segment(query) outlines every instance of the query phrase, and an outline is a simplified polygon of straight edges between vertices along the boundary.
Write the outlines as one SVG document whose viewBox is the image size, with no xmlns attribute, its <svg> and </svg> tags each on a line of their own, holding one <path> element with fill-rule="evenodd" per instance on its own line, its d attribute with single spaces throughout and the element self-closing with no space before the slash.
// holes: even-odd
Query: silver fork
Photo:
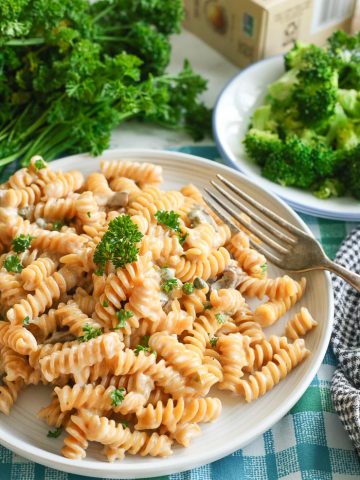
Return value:
<svg viewBox="0 0 360 480">
<path fill-rule="evenodd" d="M 314 270 L 328 270 L 338 275 L 360 292 L 360 275 L 350 271 L 329 259 L 319 243 L 312 237 L 279 216 L 241 190 L 224 177 L 218 173 L 217 178 L 221 183 L 211 181 L 212 186 L 217 190 L 218 194 L 208 189 L 204 189 L 208 195 L 204 198 L 210 208 L 230 227 L 233 232 L 241 232 L 240 228 L 234 223 L 233 218 L 261 240 L 264 245 L 259 244 L 250 238 L 251 245 L 266 257 L 272 264 L 288 271 L 297 272 L 304 272 Z M 251 224 L 241 212 L 247 215 L 252 220 Z M 253 208 L 249 208 L 244 201 Z M 261 230 L 256 224 L 263 228 Z M 228 203 L 223 200 L 227 199 Z"/>
</svg>

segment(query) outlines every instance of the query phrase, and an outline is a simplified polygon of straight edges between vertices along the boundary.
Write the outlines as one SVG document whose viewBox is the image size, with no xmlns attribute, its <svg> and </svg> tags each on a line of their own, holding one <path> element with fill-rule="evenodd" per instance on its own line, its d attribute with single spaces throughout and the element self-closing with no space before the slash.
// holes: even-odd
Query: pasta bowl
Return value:
<svg viewBox="0 0 360 480">
<path fill-rule="evenodd" d="M 49 467 L 76 474 L 109 478 L 139 478 L 160 476 L 186 470 L 221 458 L 248 444 L 284 416 L 299 399 L 315 375 L 325 354 L 330 338 L 333 314 L 332 288 L 329 274 L 322 272 L 307 273 L 307 292 L 296 307 L 296 311 L 306 305 L 318 323 L 318 327 L 307 335 L 306 343 L 312 354 L 271 391 L 254 402 L 247 404 L 240 398 L 226 392 L 215 391 L 212 395 L 220 398 L 223 404 L 223 410 L 219 419 L 213 423 L 201 425 L 202 435 L 194 439 L 189 448 L 175 447 L 173 455 L 166 458 L 128 456 L 121 462 L 107 463 L 96 444 L 90 445 L 85 460 L 71 460 L 60 456 L 63 436 L 56 439 L 47 438 L 48 427 L 36 417 L 37 410 L 49 403 L 49 392 L 47 387 L 30 387 L 22 393 L 8 417 L 0 414 L 0 443 L 20 455 Z M 110 150 L 95 158 L 87 154 L 77 155 L 55 161 L 51 165 L 54 170 L 80 169 L 85 175 L 97 170 L 101 159 L 112 160 L 133 159 L 139 162 L 149 162 L 163 167 L 165 183 L 162 187 L 166 190 L 177 189 L 186 184 L 192 183 L 202 190 L 219 172 L 246 192 L 295 225 L 310 233 L 308 228 L 293 210 L 281 200 L 259 186 L 252 180 L 229 168 L 195 156 L 173 152 L 135 149 L 131 150 Z M 295 312 L 293 308 L 282 320 L 268 329 L 268 333 L 282 334 L 285 320 Z M 285 273 L 270 265 L 269 276 L 277 276 Z"/>
</svg>

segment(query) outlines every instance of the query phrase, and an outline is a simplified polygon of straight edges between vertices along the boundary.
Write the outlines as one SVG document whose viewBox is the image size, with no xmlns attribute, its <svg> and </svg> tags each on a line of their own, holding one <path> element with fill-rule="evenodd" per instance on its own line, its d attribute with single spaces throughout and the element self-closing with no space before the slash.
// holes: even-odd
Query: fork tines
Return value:
<svg viewBox="0 0 360 480">
<path fill-rule="evenodd" d="M 227 190 L 221 185 L 215 181 L 211 181 L 212 186 L 220 193 L 217 193 L 205 188 L 207 195 L 204 199 L 209 206 L 219 217 L 223 221 L 235 232 L 241 231 L 234 221 L 240 224 L 261 240 L 278 254 L 276 255 L 267 249 L 257 243 L 250 237 L 251 245 L 264 255 L 275 264 L 280 263 L 279 255 L 289 253 L 290 248 L 297 243 L 298 237 L 306 235 L 305 232 L 294 226 L 261 204 L 253 198 L 241 190 L 223 176 L 219 174 L 217 176 L 218 180 L 228 188 Z M 269 237 L 269 233 L 277 239 L 276 241 Z M 253 210 L 247 206 L 245 202 L 253 207 Z M 254 222 L 254 224 L 247 220 L 246 216 Z M 286 232 L 284 232 L 277 227 L 281 227 Z M 255 225 L 258 224 L 262 229 Z M 228 189 L 235 194 L 230 193 Z"/>
</svg>

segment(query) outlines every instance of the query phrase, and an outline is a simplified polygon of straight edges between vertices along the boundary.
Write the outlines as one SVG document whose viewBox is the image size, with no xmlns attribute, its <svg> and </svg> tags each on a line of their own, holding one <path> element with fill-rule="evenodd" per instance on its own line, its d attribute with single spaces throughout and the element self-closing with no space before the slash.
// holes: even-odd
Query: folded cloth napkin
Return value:
<svg viewBox="0 0 360 480">
<path fill-rule="evenodd" d="M 356 292 L 352 287 L 339 277 L 333 276 L 335 307 L 334 327 L 331 341 L 334 353 L 338 360 L 338 367 L 334 373 L 331 388 L 331 394 L 335 408 L 359 455 L 360 455 L 360 293 Z M 360 226 L 349 234 L 342 244 L 336 256 L 335 261 L 348 269 L 360 274 Z"/>
</svg>

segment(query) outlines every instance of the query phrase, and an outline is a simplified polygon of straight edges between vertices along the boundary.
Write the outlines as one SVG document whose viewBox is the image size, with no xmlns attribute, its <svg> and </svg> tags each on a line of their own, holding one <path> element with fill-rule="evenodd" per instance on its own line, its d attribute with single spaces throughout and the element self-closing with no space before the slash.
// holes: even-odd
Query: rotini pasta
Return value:
<svg viewBox="0 0 360 480">
<path fill-rule="evenodd" d="M 67 459 L 85 459 L 89 441 L 102 443 L 104 456 L 110 461 L 121 460 L 127 455 L 171 456 L 173 442 L 185 447 L 200 434 L 200 423 L 215 421 L 221 413 L 222 401 L 208 394 L 212 387 L 231 392 L 249 402 L 268 392 L 309 354 L 302 337 L 317 324 L 305 307 L 286 324 L 284 336 L 267 336 L 264 328 L 274 323 L 303 296 L 306 282 L 286 276 L 270 278 L 264 256 L 250 246 L 250 235 L 246 228 L 235 234 L 206 205 L 199 190 L 193 185 L 170 191 L 161 191 L 162 167 L 138 161 L 101 161 L 100 172 L 93 172 L 85 179 L 79 171 L 53 172 L 37 155 L 28 167 L 15 172 L 0 189 L 0 313 L 5 320 L 0 320 L 0 412 L 8 415 L 19 394 L 29 385 L 51 385 L 53 397 L 37 416 L 54 429 L 63 428 L 66 434 L 61 452 Z M 252 308 L 252 296 L 264 302 Z"/>
</svg>

